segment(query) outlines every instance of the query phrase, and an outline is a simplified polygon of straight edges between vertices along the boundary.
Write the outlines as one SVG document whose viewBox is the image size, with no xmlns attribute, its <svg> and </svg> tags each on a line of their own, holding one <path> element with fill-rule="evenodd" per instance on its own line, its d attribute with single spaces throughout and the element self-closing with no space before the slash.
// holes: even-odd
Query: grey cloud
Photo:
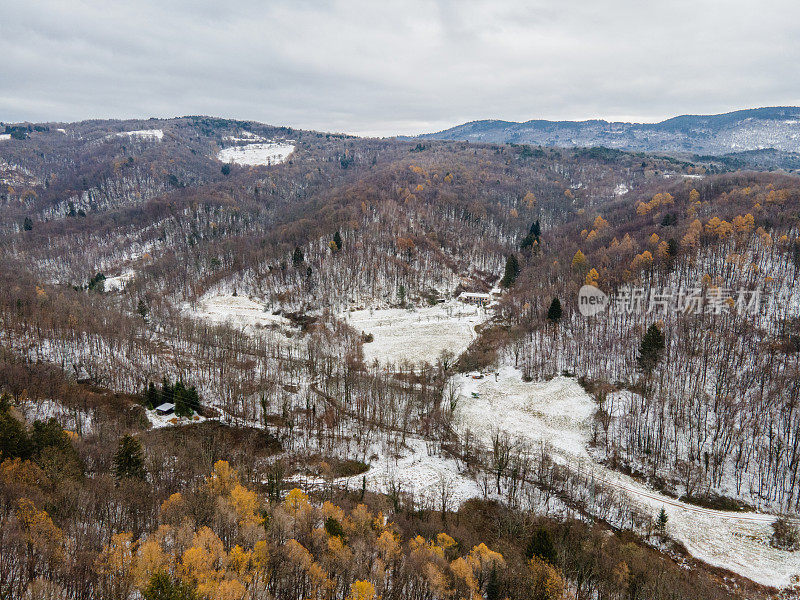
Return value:
<svg viewBox="0 0 800 600">
<path fill-rule="evenodd" d="M 429 131 L 481 117 L 511 119 L 621 117 L 651 121 L 675 114 L 713 112 L 756 106 L 800 103 L 800 85 L 795 66 L 800 58 L 800 5 L 787 0 L 748 1 L 674 0 L 655 3 L 626 0 L 516 1 L 439 0 L 319 2 L 291 1 L 218 3 L 205 0 L 114 2 L 50 0 L 0 3 L 0 120 L 73 120 L 94 117 L 135 117 L 213 114 L 308 128 L 386 135 Z"/>
</svg>

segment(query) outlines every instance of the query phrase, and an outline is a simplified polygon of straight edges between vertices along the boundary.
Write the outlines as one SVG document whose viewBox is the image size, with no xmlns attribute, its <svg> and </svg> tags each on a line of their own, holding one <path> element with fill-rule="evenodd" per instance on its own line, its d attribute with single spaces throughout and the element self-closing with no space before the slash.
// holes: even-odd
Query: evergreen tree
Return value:
<svg viewBox="0 0 800 600">
<path fill-rule="evenodd" d="M 399 303 L 401 307 L 405 307 L 406 303 L 406 291 L 404 285 L 401 284 L 398 289 L 398 297 Z"/>
<path fill-rule="evenodd" d="M 175 413 L 178 417 L 191 416 L 193 410 L 186 404 L 186 389 L 182 382 L 178 381 L 173 388 L 173 396 L 175 407 Z"/>
<path fill-rule="evenodd" d="M 549 531 L 543 527 L 539 527 L 533 534 L 526 548 L 526 556 L 529 560 L 535 556 L 555 566 L 556 558 L 556 551 Z"/>
<path fill-rule="evenodd" d="M 23 229 L 26 231 L 31 231 L 33 228 L 33 224 L 32 220 L 28 217 L 25 217 L 23 224 Z"/>
<path fill-rule="evenodd" d="M 32 427 L 30 436 L 32 456 L 37 463 L 49 471 L 51 480 L 56 481 L 64 477 L 78 477 L 83 474 L 84 466 L 69 437 L 55 418 L 51 418 L 46 421 L 35 421 Z"/>
<path fill-rule="evenodd" d="M 501 286 L 505 288 L 510 288 L 514 283 L 519 273 L 520 269 L 516 256 L 513 253 L 508 256 L 503 277 L 500 283 Z"/>
<path fill-rule="evenodd" d="M 644 336 L 640 345 L 637 360 L 639 366 L 642 371 L 647 374 L 652 373 L 660 358 L 665 346 L 665 342 L 663 334 L 656 324 L 652 324 L 648 329 Z"/>
<path fill-rule="evenodd" d="M 304 256 L 302 251 L 299 246 L 295 248 L 292 256 L 292 260 L 293 266 L 297 267 L 299 265 L 304 262 Z"/>
<path fill-rule="evenodd" d="M 185 391 L 185 403 L 191 410 L 195 412 L 199 412 L 201 408 L 200 399 L 199 394 L 194 386 L 192 386 Z"/>
<path fill-rule="evenodd" d="M 230 175 L 231 169 L 231 165 L 229 164 L 224 164 L 221 169 L 221 173 L 226 176 Z"/>
<path fill-rule="evenodd" d="M 4 396 L 0 401 L 0 460 L 20 457 L 24 459 L 30 456 L 32 449 L 31 442 L 26 429 L 23 423 L 15 418 L 11 412 L 9 402 Z"/>
<path fill-rule="evenodd" d="M 118 449 L 113 458 L 114 471 L 115 477 L 119 480 L 126 478 L 133 478 L 145 480 L 146 476 L 144 465 L 144 453 L 140 442 L 131 435 L 126 434 L 121 438 Z"/>
<path fill-rule="evenodd" d="M 666 528 L 668 520 L 668 516 L 663 506 L 662 507 L 657 518 L 656 523 L 657 528 L 660 535 L 664 536 L 666 533 Z"/>
<path fill-rule="evenodd" d="M 198 597 L 195 591 L 187 584 L 178 580 L 174 580 L 164 571 L 159 571 L 153 575 L 148 584 L 141 592 L 142 597 L 146 600 L 197 600 Z"/>
<path fill-rule="evenodd" d="M 679 247 L 677 241 L 673 238 L 668 239 L 668 247 L 667 252 L 669 256 L 673 258 L 678 255 Z"/>
<path fill-rule="evenodd" d="M 89 280 L 88 286 L 88 290 L 93 291 L 104 291 L 104 282 L 106 278 L 103 273 L 98 273 Z"/>
<path fill-rule="evenodd" d="M 521 249 L 525 249 L 533 246 L 534 242 L 539 243 L 539 239 L 541 231 L 540 226 L 538 218 L 530 227 L 529 232 L 523 240 L 521 245 Z"/>
<path fill-rule="evenodd" d="M 149 310 L 147 305 L 143 299 L 139 299 L 137 306 L 137 313 L 144 319 L 148 315 Z"/>
<path fill-rule="evenodd" d="M 31 439 L 32 449 L 35 454 L 39 453 L 44 449 L 50 447 L 54 447 L 60 450 L 67 451 L 72 449 L 71 444 L 68 437 L 56 419 L 52 417 L 46 421 L 35 421 L 31 430 Z"/>
<path fill-rule="evenodd" d="M 174 404 L 174 389 L 169 380 L 164 376 L 162 380 L 161 403 L 169 403 Z"/>
<path fill-rule="evenodd" d="M 548 310 L 547 315 L 547 319 L 553 323 L 557 323 L 561 319 L 563 312 L 561 304 L 559 298 L 554 298 L 551 303 Z"/>
<path fill-rule="evenodd" d="M 344 540 L 345 533 L 343 528 L 339 521 L 332 516 L 329 516 L 324 522 L 324 527 L 329 536 L 334 537 L 338 537 Z"/>
<path fill-rule="evenodd" d="M 149 382 L 145 395 L 145 402 L 148 409 L 152 409 L 161 404 L 160 395 L 153 382 Z"/>
<path fill-rule="evenodd" d="M 342 243 L 342 238 L 339 231 L 337 230 L 334 235 L 333 237 L 333 241 L 336 246 L 336 250 L 341 250 L 343 242 Z"/>
<path fill-rule="evenodd" d="M 501 600 L 502 596 L 500 582 L 495 564 L 493 565 L 486 585 L 486 600 Z"/>
</svg>

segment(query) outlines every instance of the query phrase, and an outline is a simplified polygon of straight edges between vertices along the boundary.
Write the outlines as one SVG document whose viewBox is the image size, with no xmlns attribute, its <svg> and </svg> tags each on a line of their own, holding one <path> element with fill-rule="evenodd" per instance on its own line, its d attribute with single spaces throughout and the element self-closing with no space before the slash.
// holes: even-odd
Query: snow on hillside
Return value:
<svg viewBox="0 0 800 600">
<path fill-rule="evenodd" d="M 0 141 L 6 140 L 10 140 L 11 139 L 11 135 L 9 134 L 0 134 Z"/>
<path fill-rule="evenodd" d="M 263 142 L 268 140 L 251 132 L 247 131 L 242 131 L 240 136 L 228 136 L 223 138 L 224 141 L 237 142 L 246 142 L 250 143 L 255 142 Z"/>
<path fill-rule="evenodd" d="M 126 285 L 136 274 L 135 270 L 128 269 L 119 275 L 112 277 L 108 277 L 103 281 L 104 291 L 122 291 Z"/>
<path fill-rule="evenodd" d="M 261 142 L 238 146 L 234 146 L 220 150 L 217 156 L 218 160 L 227 163 L 232 163 L 246 166 L 265 165 L 271 165 L 283 163 L 295 149 L 295 144 L 287 142 Z"/>
<path fill-rule="evenodd" d="M 424 362 L 435 363 L 444 350 L 450 350 L 457 356 L 465 350 L 476 336 L 475 327 L 485 321 L 490 316 L 486 310 L 454 301 L 434 306 L 408 310 L 399 308 L 374 310 L 370 309 L 349 312 L 342 315 L 345 321 L 356 330 L 373 335 L 374 340 L 363 345 L 365 362 L 377 361 L 384 364 L 391 363 L 397 364 L 406 361 L 416 364 Z"/>
<path fill-rule="evenodd" d="M 573 378 L 558 377 L 546 382 L 523 382 L 519 370 L 505 366 L 499 372 L 478 380 L 465 375 L 454 376 L 453 381 L 460 393 L 454 421 L 459 432 L 462 436 L 469 430 L 481 443 L 490 444 L 493 433 L 498 430 L 515 439 L 536 447 L 542 444 L 548 447 L 554 459 L 617 489 L 628 501 L 655 516 L 663 506 L 669 518 L 668 534 L 685 545 L 693 556 L 712 565 L 731 570 L 758 583 L 780 587 L 789 586 L 794 575 L 800 575 L 800 554 L 777 550 L 768 545 L 774 516 L 760 513 L 743 513 L 712 510 L 684 503 L 659 493 L 632 478 L 611 470 L 593 460 L 588 449 L 595 403 Z"/>
<path fill-rule="evenodd" d="M 80 435 L 86 435 L 93 430 L 93 418 L 90 412 L 69 408 L 55 400 L 47 399 L 34 401 L 26 401 L 22 406 L 22 411 L 26 419 L 30 422 L 37 421 L 46 421 L 53 417 L 65 429 Z"/>
<path fill-rule="evenodd" d="M 149 130 L 138 130 L 125 132 L 121 132 L 116 134 L 117 137 L 122 137 L 126 136 L 131 137 L 136 137 L 144 139 L 155 139 L 159 140 L 159 141 L 163 139 L 163 130 L 159 129 L 151 129 Z"/>
<path fill-rule="evenodd" d="M 235 326 L 245 331 L 274 326 L 290 326 L 290 321 L 284 317 L 266 312 L 263 304 L 244 296 L 222 295 L 213 295 L 200 300 L 195 308 L 186 307 L 186 312 L 195 318 L 203 319 L 215 324 L 227 324 Z"/>
<path fill-rule="evenodd" d="M 178 417 L 174 414 L 160 415 L 154 410 L 146 410 L 146 415 L 151 424 L 152 428 L 156 429 L 173 426 L 179 426 L 194 423 L 200 423 L 208 419 L 197 414 L 195 414 L 189 417 Z"/>
</svg>

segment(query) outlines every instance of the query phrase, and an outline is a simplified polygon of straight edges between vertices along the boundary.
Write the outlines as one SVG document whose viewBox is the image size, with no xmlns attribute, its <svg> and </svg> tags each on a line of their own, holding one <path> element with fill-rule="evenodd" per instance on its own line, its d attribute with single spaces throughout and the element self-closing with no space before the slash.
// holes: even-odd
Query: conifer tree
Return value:
<svg viewBox="0 0 800 600">
<path fill-rule="evenodd" d="M 530 559 L 537 557 L 548 562 L 552 565 L 555 565 L 556 559 L 556 551 L 549 531 L 543 527 L 539 527 L 534 533 L 529 542 L 526 549 L 526 558 Z"/>
<path fill-rule="evenodd" d="M 126 434 L 121 438 L 117 452 L 115 453 L 113 461 L 115 477 L 119 480 L 126 478 L 132 478 L 145 480 L 146 474 L 144 463 L 144 453 L 141 444 L 137 439 L 130 435 Z"/>
<path fill-rule="evenodd" d="M 650 374 L 658 363 L 665 346 L 665 342 L 663 334 L 656 324 L 652 324 L 648 329 L 641 342 L 637 359 L 638 364 L 641 370 L 645 373 Z"/>
<path fill-rule="evenodd" d="M 666 535 L 666 528 L 668 520 L 668 516 L 663 506 L 662 507 L 657 518 L 656 524 L 660 535 Z"/>
<path fill-rule="evenodd" d="M 147 408 L 151 410 L 162 403 L 160 401 L 161 397 L 153 382 L 149 382 L 145 395 L 145 400 Z"/>
<path fill-rule="evenodd" d="M 512 253 L 508 257 L 506 262 L 504 275 L 500 283 L 501 286 L 505 288 L 510 288 L 514 283 L 519 273 L 520 269 L 516 256 Z"/>
<path fill-rule="evenodd" d="M 561 318 L 563 313 L 561 304 L 558 298 L 554 298 L 551 303 L 547 315 L 547 319 L 552 322 L 557 323 Z"/>
</svg>

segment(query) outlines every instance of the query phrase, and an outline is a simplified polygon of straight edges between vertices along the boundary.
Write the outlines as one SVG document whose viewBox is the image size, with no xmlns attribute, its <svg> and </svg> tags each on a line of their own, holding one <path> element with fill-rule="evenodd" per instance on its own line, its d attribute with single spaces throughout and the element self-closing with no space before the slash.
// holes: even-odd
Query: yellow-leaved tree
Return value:
<svg viewBox="0 0 800 600">
<path fill-rule="evenodd" d="M 586 274 L 585 285 L 591 285 L 597 287 L 598 285 L 599 273 L 594 267 Z"/>
<path fill-rule="evenodd" d="M 55 562 L 60 561 L 62 557 L 63 532 L 53 522 L 47 512 L 38 510 L 32 501 L 26 498 L 18 500 L 16 515 L 22 529 L 26 548 L 25 562 L 26 562 L 29 580 L 33 580 L 37 571 L 44 571 Z"/>
<path fill-rule="evenodd" d="M 375 588 L 373 584 L 368 581 L 355 581 L 351 586 L 350 593 L 347 598 L 347 600 L 374 600 L 376 596 Z"/>
<path fill-rule="evenodd" d="M 131 592 L 135 581 L 135 569 L 137 561 L 135 551 L 135 544 L 132 539 L 132 534 L 126 532 L 112 536 L 111 542 L 103 548 L 96 561 L 96 565 L 99 576 L 102 597 L 112 600 L 126 600 Z"/>
</svg>

